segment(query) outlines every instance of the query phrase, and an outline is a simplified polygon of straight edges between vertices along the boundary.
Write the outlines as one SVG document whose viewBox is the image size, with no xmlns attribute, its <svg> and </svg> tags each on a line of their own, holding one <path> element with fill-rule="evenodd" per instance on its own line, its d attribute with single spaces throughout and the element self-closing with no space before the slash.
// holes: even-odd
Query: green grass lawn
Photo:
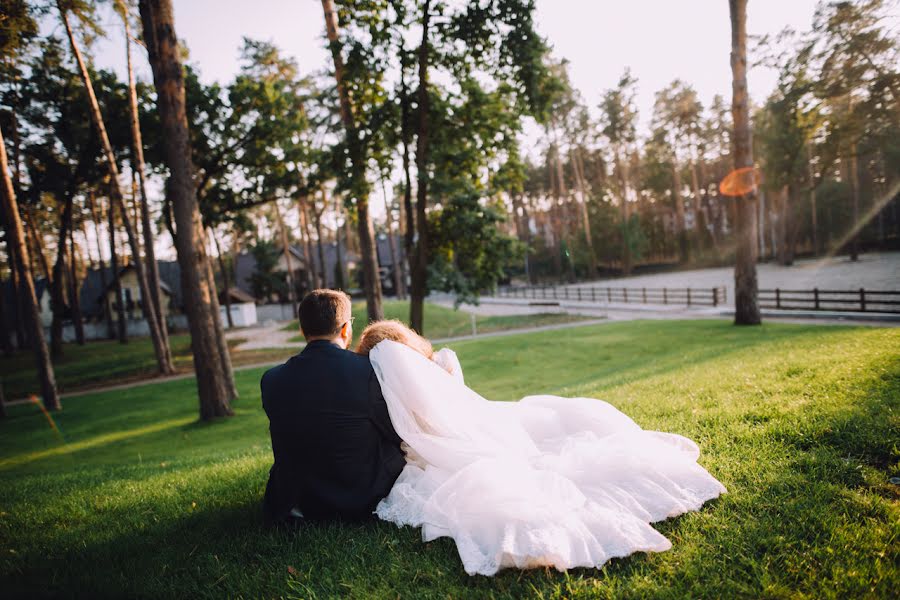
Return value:
<svg viewBox="0 0 900 600">
<path fill-rule="evenodd" d="M 418 531 L 385 523 L 310 525 L 294 532 L 264 529 L 259 507 L 271 458 L 266 419 L 259 405 L 259 369 L 240 372 L 236 417 L 211 424 L 198 424 L 194 382 L 185 380 L 69 399 L 56 419 L 66 440 L 63 444 L 34 406 L 16 406 L 0 428 L 0 585 L 4 596 L 295 597 L 498 597 L 672 597 L 795 597 L 824 598 L 895 597 L 900 585 L 900 487 L 888 482 L 900 473 L 900 330 L 772 324 L 741 329 L 721 321 L 619 323 L 456 343 L 468 383 L 487 397 L 508 401 L 530 392 L 605 398 L 647 428 L 680 433 L 700 443 L 701 463 L 728 488 L 728 493 L 696 512 L 656 525 L 673 543 L 671 551 L 613 560 L 600 570 L 502 572 L 494 578 L 466 576 L 451 540 L 422 543 Z"/>
<path fill-rule="evenodd" d="M 440 339 L 472 335 L 472 314 L 426 302 L 424 310 L 424 324 L 425 334 L 431 339 Z M 506 316 L 476 316 L 476 329 L 478 334 L 585 320 L 588 317 L 561 313 L 540 313 L 533 314 Z M 385 300 L 383 306 L 386 319 L 395 319 L 408 323 L 409 317 L 409 301 Z M 354 317 L 354 344 L 368 321 L 364 302 L 354 302 L 352 313 Z M 291 322 L 282 328 L 286 331 L 294 331 L 298 329 L 298 322 Z M 291 339 L 298 342 L 305 341 L 301 334 Z"/>
<path fill-rule="evenodd" d="M 126 345 L 106 340 L 92 341 L 81 347 L 73 343 L 64 344 L 64 357 L 54 361 L 54 369 L 58 387 L 63 393 L 81 389 L 154 377 L 158 374 L 156 360 L 150 338 L 131 338 Z M 0 377 L 7 400 L 22 398 L 30 394 L 39 394 L 40 390 L 35 371 L 34 353 L 24 350 L 9 357 L 0 357 Z M 240 339 L 229 339 L 229 344 L 232 348 L 232 361 L 235 366 L 282 360 L 291 353 L 281 349 L 237 351 L 232 347 L 239 343 Z M 192 371 L 192 359 L 189 334 L 170 335 L 170 344 L 176 371 L 185 373 Z"/>
</svg>

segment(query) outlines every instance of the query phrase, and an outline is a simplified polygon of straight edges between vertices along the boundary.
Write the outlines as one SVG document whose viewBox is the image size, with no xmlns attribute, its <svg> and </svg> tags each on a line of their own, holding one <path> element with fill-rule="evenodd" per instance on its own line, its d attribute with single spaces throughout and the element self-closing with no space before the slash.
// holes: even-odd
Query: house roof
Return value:
<svg viewBox="0 0 900 600">
<path fill-rule="evenodd" d="M 256 299 L 249 293 L 237 287 L 229 286 L 229 294 L 228 294 L 233 302 L 246 303 L 254 303 Z M 220 303 L 224 305 L 225 301 L 225 294 L 223 290 L 219 295 Z"/>
</svg>

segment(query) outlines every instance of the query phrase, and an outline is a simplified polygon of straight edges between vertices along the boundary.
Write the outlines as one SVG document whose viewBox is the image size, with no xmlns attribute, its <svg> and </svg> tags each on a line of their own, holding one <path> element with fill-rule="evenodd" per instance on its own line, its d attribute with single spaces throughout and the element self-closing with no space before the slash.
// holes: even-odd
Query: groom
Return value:
<svg viewBox="0 0 900 600">
<path fill-rule="evenodd" d="M 368 358 L 347 350 L 352 338 L 351 302 L 344 292 L 320 289 L 310 292 L 302 301 L 299 308 L 300 328 L 307 342 L 306 348 L 283 364 L 266 371 L 261 381 L 262 402 L 269 419 L 274 459 L 264 497 L 264 509 L 267 517 L 277 523 L 299 517 L 318 519 L 340 518 L 354 520 L 370 517 L 378 502 L 387 495 L 405 464 L 400 439 L 392 426 L 378 380 Z"/>
</svg>

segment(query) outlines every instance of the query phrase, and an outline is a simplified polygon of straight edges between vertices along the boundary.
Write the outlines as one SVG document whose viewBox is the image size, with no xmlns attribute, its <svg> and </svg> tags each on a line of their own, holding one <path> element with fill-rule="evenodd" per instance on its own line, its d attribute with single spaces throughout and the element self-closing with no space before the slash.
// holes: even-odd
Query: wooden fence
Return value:
<svg viewBox="0 0 900 600">
<path fill-rule="evenodd" d="M 716 307 L 727 303 L 727 292 L 725 287 L 700 288 L 659 288 L 571 286 L 513 286 L 498 288 L 493 297 L 527 299 L 541 302 L 566 300 L 570 301 L 639 304 L 653 304 Z M 867 290 L 863 288 L 852 290 L 793 290 L 776 288 L 759 290 L 759 306 L 764 309 L 818 311 L 869 312 L 900 314 L 900 291 Z"/>
<path fill-rule="evenodd" d="M 727 302 L 726 287 L 700 288 L 646 288 L 567 286 L 521 286 L 500 288 L 492 295 L 503 298 L 517 298 L 541 301 L 556 301 L 563 300 L 589 302 L 594 302 L 699 306 L 718 306 Z"/>
<path fill-rule="evenodd" d="M 823 290 L 816 288 L 812 290 L 792 290 L 776 288 L 759 290 L 760 307 L 767 309 L 821 311 L 900 313 L 900 291 L 880 291 L 861 288 L 854 290 Z"/>
</svg>

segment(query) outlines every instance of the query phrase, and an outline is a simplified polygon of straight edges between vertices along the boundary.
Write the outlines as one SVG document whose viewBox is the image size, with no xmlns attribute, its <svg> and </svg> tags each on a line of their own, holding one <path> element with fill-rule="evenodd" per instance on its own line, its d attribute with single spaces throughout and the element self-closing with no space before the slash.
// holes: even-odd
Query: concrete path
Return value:
<svg viewBox="0 0 900 600">
<path fill-rule="evenodd" d="M 302 342 L 290 341 L 294 337 L 300 335 L 299 327 L 292 331 L 283 331 L 282 328 L 289 322 L 281 321 L 269 321 L 256 326 L 230 330 L 226 331 L 226 339 L 242 339 L 246 340 L 234 348 L 239 351 L 273 348 L 298 348 L 302 346 Z"/>
</svg>

